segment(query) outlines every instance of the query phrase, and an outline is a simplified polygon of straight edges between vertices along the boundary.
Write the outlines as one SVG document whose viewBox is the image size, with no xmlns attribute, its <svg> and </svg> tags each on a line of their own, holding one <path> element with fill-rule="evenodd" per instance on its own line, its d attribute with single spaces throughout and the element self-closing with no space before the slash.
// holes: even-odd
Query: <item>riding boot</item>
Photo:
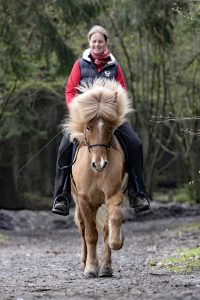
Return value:
<svg viewBox="0 0 200 300">
<path fill-rule="evenodd" d="M 134 170 L 133 168 L 129 168 L 127 169 L 128 175 L 128 190 L 129 206 L 132 208 L 134 208 L 136 213 L 138 213 L 146 211 L 150 209 L 150 201 L 145 192 L 144 186 L 143 184 L 139 186 L 136 175 L 135 176 Z"/>
<path fill-rule="evenodd" d="M 117 128 L 115 132 L 116 135 L 124 151 L 125 157 L 125 169 L 129 176 L 128 183 L 128 190 L 129 206 L 135 209 L 136 213 L 142 212 L 150 209 L 150 202 L 145 192 L 144 184 L 143 179 L 143 156 L 142 145 L 139 139 L 128 123 L 128 121 Z"/>
<path fill-rule="evenodd" d="M 73 159 L 76 146 L 75 144 L 70 142 L 67 136 L 64 135 L 61 142 L 58 152 L 58 156 L 57 160 L 56 169 L 55 186 L 54 191 L 54 201 L 52 211 L 54 213 L 65 216 L 69 214 L 69 210 L 71 201 L 72 200 L 71 193 L 71 186 L 70 179 L 71 167 Z"/>
<path fill-rule="evenodd" d="M 54 197 L 54 201 L 52 211 L 53 213 L 66 216 L 67 215 L 69 215 L 69 211 L 71 202 L 71 196 L 70 175 L 70 170 L 66 176 L 66 179 L 64 184 L 62 188 L 63 188 L 62 192 L 56 196 Z"/>
</svg>

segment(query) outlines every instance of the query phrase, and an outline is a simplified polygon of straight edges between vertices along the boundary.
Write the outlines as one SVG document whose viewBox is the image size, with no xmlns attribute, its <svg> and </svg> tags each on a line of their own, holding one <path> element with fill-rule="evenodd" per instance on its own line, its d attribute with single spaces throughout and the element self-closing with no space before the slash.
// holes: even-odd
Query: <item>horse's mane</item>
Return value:
<svg viewBox="0 0 200 300">
<path fill-rule="evenodd" d="M 100 117 L 108 121 L 115 127 L 117 127 L 122 124 L 125 120 L 125 115 L 132 110 L 131 107 L 131 102 L 126 91 L 122 87 L 118 82 L 114 80 L 110 80 L 103 78 L 98 78 L 93 81 L 93 83 L 83 84 L 78 87 L 79 94 L 76 95 L 72 102 L 70 106 L 70 116 L 64 121 L 63 125 L 63 129 L 71 134 L 72 138 L 76 138 L 80 141 L 83 137 L 83 132 L 85 123 L 95 118 L 99 118 Z"/>
</svg>

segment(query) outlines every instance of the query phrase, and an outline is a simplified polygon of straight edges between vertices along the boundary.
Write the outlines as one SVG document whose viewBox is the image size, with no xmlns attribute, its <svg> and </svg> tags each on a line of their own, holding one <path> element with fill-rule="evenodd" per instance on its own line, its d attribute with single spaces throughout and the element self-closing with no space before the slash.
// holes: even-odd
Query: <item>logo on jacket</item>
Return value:
<svg viewBox="0 0 200 300">
<path fill-rule="evenodd" d="M 110 71 L 105 71 L 105 76 L 108 77 L 110 76 Z"/>
</svg>

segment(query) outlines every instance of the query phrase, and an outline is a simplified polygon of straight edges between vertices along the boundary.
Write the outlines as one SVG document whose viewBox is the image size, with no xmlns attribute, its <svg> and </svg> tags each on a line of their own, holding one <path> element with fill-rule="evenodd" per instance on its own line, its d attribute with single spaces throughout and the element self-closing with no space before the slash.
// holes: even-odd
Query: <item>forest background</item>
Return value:
<svg viewBox="0 0 200 300">
<path fill-rule="evenodd" d="M 18 0 L 0 0 L 0 207 L 13 209 L 22 208 L 43 209 L 51 206 L 52 202 L 57 150 L 62 134 L 59 126 L 67 112 L 64 95 L 66 82 L 73 64 L 88 45 L 86 35 L 91 26 L 98 24 L 106 28 L 110 36 L 109 48 L 121 65 L 129 92 L 133 100 L 134 113 L 130 116 L 129 120 L 142 141 L 144 152 L 145 182 L 147 191 L 155 200 L 200 202 L 200 125 L 200 40 L 199 36 L 200 14 L 200 1 L 184 0 L 175 1 L 167 0 L 66 0 Z"/>
</svg>

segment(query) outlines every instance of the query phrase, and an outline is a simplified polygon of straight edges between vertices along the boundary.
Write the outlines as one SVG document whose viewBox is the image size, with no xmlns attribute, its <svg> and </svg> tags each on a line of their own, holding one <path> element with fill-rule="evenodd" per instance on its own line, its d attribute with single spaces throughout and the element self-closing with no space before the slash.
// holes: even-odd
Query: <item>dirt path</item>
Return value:
<svg viewBox="0 0 200 300">
<path fill-rule="evenodd" d="M 194 272 L 187 274 L 176 274 L 157 267 L 149 266 L 151 261 L 174 255 L 178 248 L 196 246 L 200 243 L 198 232 L 182 230 L 187 226 L 196 223 L 200 223 L 200 216 L 174 218 L 174 217 L 143 221 L 125 222 L 123 228 L 125 239 L 124 247 L 119 251 L 113 252 L 113 259 L 114 277 L 107 279 L 102 278 L 92 279 L 85 279 L 79 263 L 80 245 L 80 239 L 79 234 L 72 221 L 72 215 L 65 223 L 60 216 L 53 216 L 46 212 L 24 212 L 6 213 L 10 218 L 14 215 L 16 219 L 25 224 L 23 227 L 17 226 L 11 230 L 1 230 L 0 249 L 0 299 L 16 299 L 20 300 L 45 299 L 118 299 L 168 299 L 195 300 L 200 299 L 200 272 Z M 53 224 L 62 229 L 57 230 L 49 225 Z M 28 221 L 30 226 L 26 225 Z"/>
</svg>

